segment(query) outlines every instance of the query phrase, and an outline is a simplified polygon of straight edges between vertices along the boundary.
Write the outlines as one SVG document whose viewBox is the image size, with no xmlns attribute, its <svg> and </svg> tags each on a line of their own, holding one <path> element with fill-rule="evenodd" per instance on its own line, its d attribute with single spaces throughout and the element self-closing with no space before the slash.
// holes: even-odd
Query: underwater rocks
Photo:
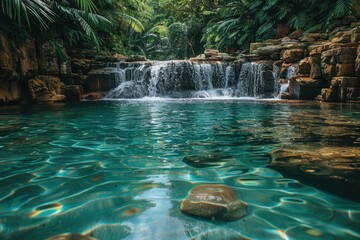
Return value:
<svg viewBox="0 0 360 240">
<path fill-rule="evenodd" d="M 286 177 L 296 179 L 306 184 L 314 186 L 329 192 L 344 196 L 353 200 L 360 201 L 360 195 L 358 190 L 360 187 L 360 149 L 352 147 L 327 147 L 312 151 L 305 151 L 286 149 L 279 149 L 271 152 L 272 161 L 269 165 L 269 167 L 278 171 Z"/>
<path fill-rule="evenodd" d="M 198 168 L 213 167 L 223 167 L 230 166 L 236 164 L 236 160 L 231 155 L 219 154 L 206 154 L 202 155 L 193 155 L 184 157 L 182 161 L 187 164 L 194 167 Z"/>
<path fill-rule="evenodd" d="M 205 218 L 209 218 L 215 220 L 235 220 L 239 219 L 246 214 L 247 204 L 237 199 L 233 190 L 227 186 L 215 184 L 203 184 L 192 188 L 188 194 L 187 198 L 181 201 L 180 210 L 185 213 L 196 216 Z"/>
<path fill-rule="evenodd" d="M 58 235 L 51 237 L 45 240 L 97 240 L 97 239 L 83 235 L 77 234 L 61 234 L 59 235 Z"/>
<path fill-rule="evenodd" d="M 228 240 L 249 240 L 249 239 L 242 236 L 237 232 L 230 229 L 225 229 L 227 230 L 221 229 L 212 229 L 212 230 L 202 233 L 195 237 L 194 239 L 201 240 L 211 240 L 215 239 Z"/>
</svg>

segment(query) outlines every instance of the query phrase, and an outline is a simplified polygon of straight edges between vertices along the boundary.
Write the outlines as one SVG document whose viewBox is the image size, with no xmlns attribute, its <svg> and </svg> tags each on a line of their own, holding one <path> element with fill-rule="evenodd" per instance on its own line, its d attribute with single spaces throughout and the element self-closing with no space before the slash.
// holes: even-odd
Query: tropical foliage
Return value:
<svg viewBox="0 0 360 240">
<path fill-rule="evenodd" d="M 31 35 L 36 38 L 60 40 L 68 45 L 76 45 L 93 47 L 119 51 L 126 54 L 142 54 L 154 59 L 177 58 L 188 58 L 203 52 L 204 48 L 217 48 L 231 53 L 235 51 L 246 51 L 250 42 L 276 37 L 279 26 L 286 26 L 290 32 L 300 29 L 309 32 L 330 30 L 335 20 L 351 13 L 354 0 L 334 0 L 330 5 L 328 0 L 182 0 L 177 1 L 169 0 L 68 0 L 1 0 L 0 17 L 0 30 L 13 34 Z"/>
<path fill-rule="evenodd" d="M 216 9 L 216 15 L 210 22 L 206 28 L 203 40 L 207 47 L 216 47 L 222 49 L 235 45 L 244 48 L 248 47 L 250 42 L 262 40 L 263 39 L 272 38 L 276 36 L 276 27 L 281 24 L 287 25 L 292 30 L 302 29 L 306 31 L 311 31 L 320 30 L 324 31 L 328 30 L 333 19 L 341 17 L 350 13 L 353 5 L 353 0 L 334 0 L 333 4 L 329 4 L 329 0 L 247 0 L 230 2 Z"/>
</svg>

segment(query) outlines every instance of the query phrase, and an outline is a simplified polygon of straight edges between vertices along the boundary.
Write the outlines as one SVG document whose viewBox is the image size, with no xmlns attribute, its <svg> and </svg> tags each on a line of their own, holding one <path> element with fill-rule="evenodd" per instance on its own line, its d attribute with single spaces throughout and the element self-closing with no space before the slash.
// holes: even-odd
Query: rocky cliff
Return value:
<svg viewBox="0 0 360 240">
<path fill-rule="evenodd" d="M 304 34 L 298 31 L 290 35 L 281 39 L 272 39 L 259 43 L 252 43 L 250 47 L 250 54 L 240 56 L 240 61 L 254 61 L 267 59 L 272 60 L 279 69 L 279 81 L 284 87 L 280 93 L 282 99 L 294 99 L 311 100 L 315 99 L 323 101 L 334 102 L 340 102 L 356 100 L 360 100 L 360 22 L 352 22 L 349 26 L 337 27 L 329 34 L 312 33 Z M 290 67 L 295 69 L 294 74 L 289 77 L 288 74 Z"/>
<path fill-rule="evenodd" d="M 241 55 L 236 58 L 231 57 L 216 50 L 207 50 L 204 54 L 190 60 L 199 62 L 206 61 L 237 61 L 238 69 L 245 62 L 266 62 L 268 67 L 265 74 L 270 79 L 277 78 L 279 95 L 283 99 L 318 100 L 332 102 L 359 101 L 360 97 L 360 23 L 356 20 L 358 16 L 351 16 L 342 20 L 329 34 L 317 33 L 304 34 L 302 30 L 298 30 L 286 37 L 279 39 L 270 39 L 263 42 L 252 43 L 250 47 L 250 54 Z M 0 32 L 0 104 L 8 104 L 25 102 L 36 103 L 48 103 L 62 101 L 80 101 L 83 93 L 90 99 L 97 99 L 103 97 L 102 92 L 106 92 L 115 87 L 115 78 L 105 70 L 113 63 L 117 63 L 121 60 L 132 62 L 147 61 L 144 57 L 127 58 L 122 55 L 90 50 L 79 50 L 67 51 L 61 42 L 40 42 L 30 39 L 16 46 L 5 33 Z"/>
</svg>

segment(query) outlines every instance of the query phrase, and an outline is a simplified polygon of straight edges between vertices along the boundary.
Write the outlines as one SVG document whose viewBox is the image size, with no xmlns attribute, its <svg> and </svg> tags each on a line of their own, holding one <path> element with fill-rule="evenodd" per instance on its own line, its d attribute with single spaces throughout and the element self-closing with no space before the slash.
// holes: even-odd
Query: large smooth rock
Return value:
<svg viewBox="0 0 360 240">
<path fill-rule="evenodd" d="M 206 49 L 204 53 L 206 58 L 216 56 L 219 54 L 219 50 L 215 49 Z"/>
<path fill-rule="evenodd" d="M 317 149 L 310 151 L 303 151 L 288 149 L 279 149 L 271 152 L 272 161 L 269 166 L 283 174 L 286 177 L 293 178 L 310 185 L 312 185 L 330 192 L 342 195 L 354 200 L 360 201 L 360 196 L 359 192 L 360 186 L 360 149 L 355 147 L 326 147 L 324 148 Z M 340 135 L 343 136 L 353 136 L 355 132 L 344 132 L 343 128 L 334 128 L 335 130 L 329 130 L 329 137 Z M 337 133 L 335 129 L 339 129 L 341 132 Z"/>
<path fill-rule="evenodd" d="M 258 54 L 258 55 L 263 56 L 272 55 L 270 54 L 276 53 L 280 53 L 283 49 L 283 47 L 279 45 L 270 45 L 268 46 L 256 48 L 258 49 L 256 50 Z"/>
<path fill-rule="evenodd" d="M 193 155 L 184 157 L 182 161 L 187 164 L 197 168 L 212 167 L 223 167 L 230 166 L 234 164 L 236 164 L 236 159 L 230 155 L 220 154 L 206 154 L 202 155 Z"/>
<path fill-rule="evenodd" d="M 236 198 L 235 193 L 232 189 L 226 186 L 218 184 L 202 184 L 204 185 L 199 185 L 191 189 L 186 199 L 181 201 L 180 210 L 185 213 L 196 216 L 205 218 L 209 218 L 215 220 L 235 220 L 239 219 L 246 214 L 247 204 L 241 201 Z"/>
</svg>

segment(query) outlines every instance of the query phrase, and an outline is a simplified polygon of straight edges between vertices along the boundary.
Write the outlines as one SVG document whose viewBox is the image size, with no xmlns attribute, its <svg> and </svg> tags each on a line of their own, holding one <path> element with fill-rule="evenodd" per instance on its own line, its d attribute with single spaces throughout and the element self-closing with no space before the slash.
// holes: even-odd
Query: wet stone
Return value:
<svg viewBox="0 0 360 240">
<path fill-rule="evenodd" d="M 216 230 L 211 230 L 207 232 L 201 234 L 196 237 L 195 239 L 204 240 L 212 240 L 216 239 L 227 240 L 246 240 L 249 238 L 246 238 L 240 235 L 241 234 L 230 229 L 225 230 L 223 229 L 214 229 Z"/>
<path fill-rule="evenodd" d="M 226 186 L 218 184 L 203 184 L 192 188 L 188 194 L 187 198 L 181 201 L 180 210 L 185 213 L 196 216 L 200 217 L 207 218 L 214 220 L 225 220 L 225 221 L 241 219 L 246 213 L 247 204 L 243 202 L 236 198 L 234 191 L 230 188 Z"/>
<path fill-rule="evenodd" d="M 206 154 L 202 155 L 193 155 L 184 157 L 182 161 L 187 164 L 194 167 L 198 168 L 213 167 L 223 167 L 230 166 L 236 164 L 236 160 L 231 155 L 221 154 Z"/>
<path fill-rule="evenodd" d="M 269 167 L 278 171 L 285 177 L 296 179 L 306 184 L 314 186 L 323 190 L 343 196 L 353 200 L 360 201 L 360 195 L 354 193 L 358 192 L 360 185 L 360 149 L 353 147 L 326 147 L 311 151 L 298 151 L 290 149 L 279 149 L 271 152 L 272 161 L 269 165 Z"/>
<path fill-rule="evenodd" d="M 47 240 L 98 240 L 96 239 L 88 236 L 77 234 L 59 234 L 61 235 L 52 236 L 54 237 L 47 238 Z"/>
</svg>

